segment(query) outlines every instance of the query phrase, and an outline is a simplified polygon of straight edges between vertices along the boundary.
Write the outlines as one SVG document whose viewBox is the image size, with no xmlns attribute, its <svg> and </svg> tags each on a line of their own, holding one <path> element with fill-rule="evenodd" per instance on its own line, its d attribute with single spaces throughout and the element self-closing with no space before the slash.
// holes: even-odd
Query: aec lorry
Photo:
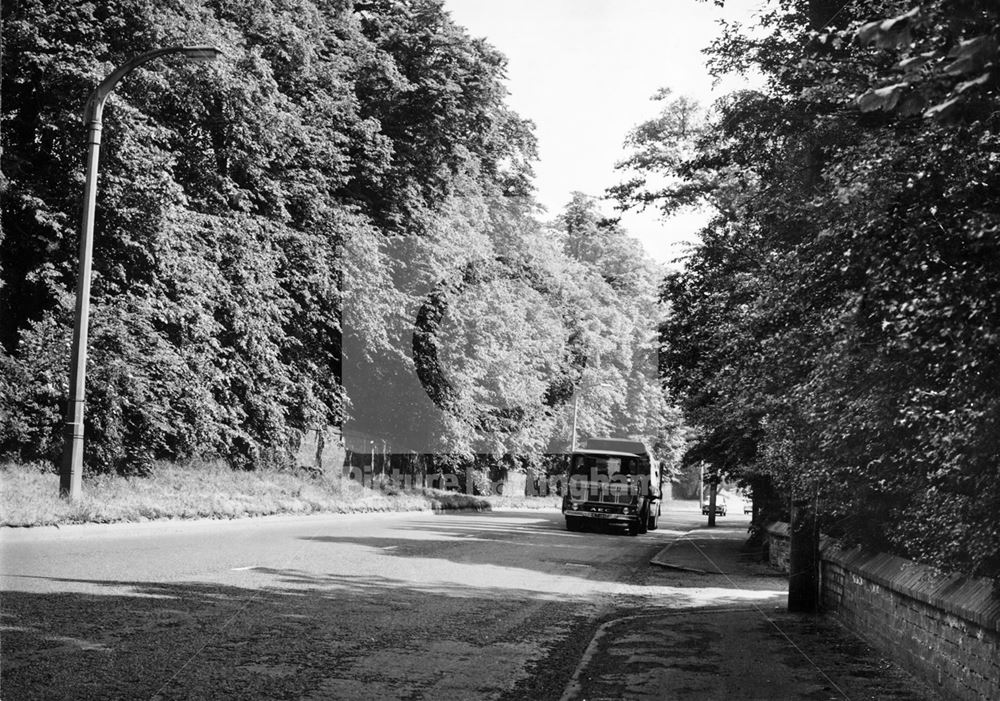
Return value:
<svg viewBox="0 0 1000 701">
<path fill-rule="evenodd" d="M 568 531 L 578 531 L 588 523 L 602 522 L 626 527 L 630 536 L 657 529 L 660 512 L 661 490 L 659 465 L 641 441 L 618 438 L 595 438 L 586 440 L 582 448 L 571 453 L 569 472 L 562 508 Z"/>
</svg>

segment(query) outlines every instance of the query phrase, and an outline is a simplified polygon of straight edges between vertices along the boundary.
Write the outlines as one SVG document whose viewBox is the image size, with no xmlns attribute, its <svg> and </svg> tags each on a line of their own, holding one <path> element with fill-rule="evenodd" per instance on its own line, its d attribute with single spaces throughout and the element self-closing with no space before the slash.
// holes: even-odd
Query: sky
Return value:
<svg viewBox="0 0 1000 701">
<path fill-rule="evenodd" d="M 535 168 L 537 196 L 552 217 L 559 213 L 575 190 L 602 198 L 606 188 L 625 179 L 613 166 L 627 155 L 622 146 L 629 130 L 658 113 L 659 104 L 650 99 L 660 87 L 670 87 L 675 94 L 693 97 L 706 106 L 719 95 L 747 84 L 744 79 L 728 78 L 714 89 L 701 51 L 717 33 L 718 18 L 750 20 L 762 0 L 728 0 L 724 11 L 710 1 L 688 0 L 445 0 L 445 9 L 475 37 L 484 37 L 508 57 L 509 104 L 522 116 L 535 121 L 540 159 Z M 655 260 L 668 263 L 682 254 L 685 241 L 690 242 L 708 215 L 696 212 L 683 213 L 665 222 L 654 210 L 639 214 L 622 214 L 622 225 L 641 242 Z M 600 205 L 607 215 L 616 215 L 610 200 Z"/>
</svg>

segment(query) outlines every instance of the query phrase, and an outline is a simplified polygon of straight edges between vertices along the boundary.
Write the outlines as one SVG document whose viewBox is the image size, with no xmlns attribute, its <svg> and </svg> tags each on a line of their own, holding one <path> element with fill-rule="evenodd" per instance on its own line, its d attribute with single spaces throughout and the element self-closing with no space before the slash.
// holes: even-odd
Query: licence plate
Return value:
<svg viewBox="0 0 1000 701">
<path fill-rule="evenodd" d="M 604 513 L 585 511 L 563 511 L 564 515 L 601 519 L 611 519 L 626 520 L 629 518 L 623 514 Z"/>
</svg>

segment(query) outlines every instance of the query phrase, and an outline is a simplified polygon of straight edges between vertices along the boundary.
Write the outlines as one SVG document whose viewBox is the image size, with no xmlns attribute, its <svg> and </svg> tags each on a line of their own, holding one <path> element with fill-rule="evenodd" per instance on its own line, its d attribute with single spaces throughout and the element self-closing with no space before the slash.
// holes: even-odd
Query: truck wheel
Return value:
<svg viewBox="0 0 1000 701">
<path fill-rule="evenodd" d="M 645 534 L 648 529 L 648 519 L 649 521 L 648 510 L 640 514 L 636 524 L 636 529 L 639 534 Z"/>
<path fill-rule="evenodd" d="M 628 533 L 629 536 L 634 536 L 638 535 L 639 531 L 639 525 L 638 521 L 629 521 L 627 525 Z"/>
<path fill-rule="evenodd" d="M 568 531 L 576 532 L 581 530 L 580 518 L 576 517 L 572 517 L 566 516 L 566 527 Z"/>
</svg>

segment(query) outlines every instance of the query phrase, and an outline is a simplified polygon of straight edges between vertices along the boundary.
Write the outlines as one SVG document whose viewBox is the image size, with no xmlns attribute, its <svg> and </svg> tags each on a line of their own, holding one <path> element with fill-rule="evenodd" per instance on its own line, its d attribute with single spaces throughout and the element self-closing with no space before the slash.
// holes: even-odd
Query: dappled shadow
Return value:
<svg viewBox="0 0 1000 701">
<path fill-rule="evenodd" d="M 192 581 L 154 582 L 141 580 L 34 576 L 26 572 L 4 575 L 2 683 L 6 698 L 464 698 L 494 695 L 512 687 L 531 666 L 593 623 L 601 602 L 632 596 L 642 598 L 641 605 L 679 609 L 763 601 L 774 593 L 726 586 L 724 582 L 642 581 L 628 574 L 645 569 L 648 556 L 670 539 L 667 533 L 638 538 L 602 533 L 571 533 L 563 529 L 560 515 L 500 513 L 378 520 L 342 527 L 321 522 L 329 532 L 299 539 L 302 550 L 283 567 L 257 566 L 213 570 Z"/>
<path fill-rule="evenodd" d="M 107 595 L 5 593 L 3 604 L 4 651 L 3 686 L 8 698 L 150 698 L 159 693 L 164 698 L 301 698 L 329 687 L 331 675 L 339 679 L 379 679 L 387 688 L 430 697 L 440 675 L 456 664 L 459 649 L 468 663 L 471 654 L 524 658 L 543 650 L 547 640 L 566 631 L 558 622 L 593 614 L 583 593 L 536 591 L 529 583 L 494 587 L 453 582 L 259 568 L 252 573 L 266 584 L 262 589 L 201 583 L 162 583 L 62 579 L 62 583 L 96 585 L 118 593 Z M 742 602 L 763 597 L 763 593 L 707 588 L 661 588 L 660 595 L 671 597 L 673 609 Z M 388 669 L 372 669 L 373 658 L 389 665 Z"/>
<path fill-rule="evenodd" d="M 353 682 L 383 685 L 386 697 L 435 696 L 433 690 L 450 667 L 469 663 L 468 655 L 477 650 L 487 656 L 525 660 L 537 655 L 543 636 L 554 632 L 534 629 L 510 588 L 465 588 L 457 583 L 426 584 L 344 575 L 313 575 L 298 571 L 266 571 L 258 574 L 273 584 L 263 589 L 196 583 L 161 583 L 81 580 L 77 583 L 102 586 L 117 593 L 108 595 L 5 593 L 3 601 L 4 662 L 1 679 L 6 699 L 80 698 L 226 698 L 346 698 Z M 560 617 L 570 619 L 579 614 L 577 603 L 551 602 Z M 520 647 L 512 651 L 508 640 L 521 640 Z M 381 671 L 372 661 L 392 664 Z M 344 683 L 331 685 L 333 677 Z"/>
<path fill-rule="evenodd" d="M 624 567 L 644 566 L 652 555 L 679 532 L 668 529 L 633 539 L 614 528 L 597 528 L 587 532 L 566 531 L 560 514 L 522 515 L 480 513 L 473 515 L 442 515 L 432 519 L 410 519 L 399 522 L 391 529 L 374 529 L 369 532 L 333 532 L 301 537 L 306 541 L 340 547 L 368 548 L 390 558 L 428 558 L 466 565 L 502 566 L 550 574 L 566 563 L 592 565 L 586 572 L 577 572 L 576 576 L 589 580 L 621 581 Z"/>
<path fill-rule="evenodd" d="M 421 561 L 448 562 L 460 567 L 479 566 L 506 572 L 520 572 L 516 577 L 539 596 L 567 594 L 566 587 L 550 588 L 544 578 L 553 576 L 582 580 L 588 593 L 598 588 L 610 591 L 609 586 L 595 587 L 595 583 L 622 584 L 635 569 L 645 570 L 651 558 L 684 531 L 682 524 L 665 520 L 660 529 L 638 537 L 630 537 L 620 528 L 597 525 L 584 533 L 565 530 L 562 514 L 531 515 L 503 513 L 478 513 L 480 514 L 442 515 L 432 519 L 408 519 L 396 522 L 392 528 L 374 528 L 367 532 L 339 531 L 300 537 L 312 544 L 331 545 L 331 553 L 362 548 L 384 557 Z"/>
</svg>

